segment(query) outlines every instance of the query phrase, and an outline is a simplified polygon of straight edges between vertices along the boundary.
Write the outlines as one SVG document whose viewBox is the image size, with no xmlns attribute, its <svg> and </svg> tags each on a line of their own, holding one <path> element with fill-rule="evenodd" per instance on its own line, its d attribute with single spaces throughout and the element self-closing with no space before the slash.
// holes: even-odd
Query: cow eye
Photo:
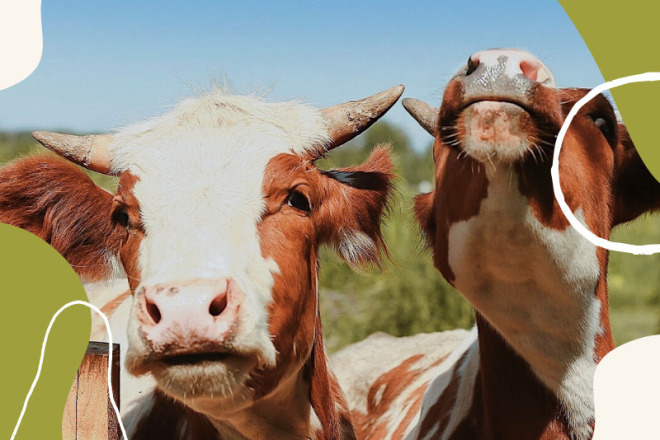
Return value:
<svg viewBox="0 0 660 440">
<path fill-rule="evenodd" d="M 310 202 L 307 197 L 300 192 L 296 191 L 292 191 L 288 198 L 287 202 L 288 206 L 290 206 L 304 212 L 311 212 Z"/>
<path fill-rule="evenodd" d="M 602 133 L 606 139 L 610 140 L 614 134 L 612 126 L 606 118 L 596 115 L 591 115 L 594 124 Z"/>
<path fill-rule="evenodd" d="M 125 228 L 128 228 L 129 224 L 129 216 L 127 212 L 123 209 L 119 209 L 115 211 L 113 215 L 113 219 L 116 223 Z"/>
</svg>

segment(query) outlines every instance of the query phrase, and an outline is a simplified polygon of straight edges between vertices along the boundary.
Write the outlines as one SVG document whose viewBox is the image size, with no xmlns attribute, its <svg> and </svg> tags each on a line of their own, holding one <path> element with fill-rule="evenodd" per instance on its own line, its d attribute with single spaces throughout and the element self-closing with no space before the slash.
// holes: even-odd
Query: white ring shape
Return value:
<svg viewBox="0 0 660 440">
<path fill-rule="evenodd" d="M 601 84 L 593 89 L 575 104 L 566 118 L 556 139 L 551 173 L 554 195 L 562 211 L 574 229 L 594 245 L 610 250 L 639 255 L 650 255 L 660 252 L 660 244 L 640 245 L 635 245 L 610 241 L 597 236 L 587 229 L 574 215 L 566 203 L 560 186 L 559 173 L 559 156 L 565 135 L 573 119 L 579 110 L 593 98 L 604 91 L 626 84 L 640 82 L 649 82 L 660 81 L 660 72 L 648 72 L 646 73 L 623 77 Z"/>
</svg>

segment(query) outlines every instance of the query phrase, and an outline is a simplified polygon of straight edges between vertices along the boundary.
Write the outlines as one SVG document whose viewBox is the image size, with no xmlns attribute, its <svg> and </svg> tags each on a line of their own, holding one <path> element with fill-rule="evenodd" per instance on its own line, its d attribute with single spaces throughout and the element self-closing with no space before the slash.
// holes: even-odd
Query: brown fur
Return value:
<svg viewBox="0 0 660 440">
<path fill-rule="evenodd" d="M 84 281 L 96 281 L 106 278 L 112 269 L 111 258 L 116 254 L 121 242 L 121 238 L 110 221 L 110 213 L 112 205 L 112 195 L 95 185 L 92 180 L 78 168 L 66 161 L 49 155 L 38 155 L 15 162 L 0 169 L 0 221 L 29 231 L 51 244 L 72 266 Z"/>
<path fill-rule="evenodd" d="M 215 428 L 209 421 L 207 417 L 195 412 L 179 402 L 159 392 L 155 392 L 153 396 L 154 401 L 152 410 L 143 418 L 139 422 L 130 440 L 151 440 L 155 439 L 164 440 L 178 440 L 180 431 L 185 425 L 188 438 L 201 439 L 211 439 L 217 437 L 217 432 Z"/>
<path fill-rule="evenodd" d="M 281 273 L 276 275 L 273 290 L 273 302 L 270 308 L 270 333 L 278 336 L 274 341 L 278 353 L 277 366 L 271 370 L 261 370 L 253 379 L 251 385 L 263 396 L 269 394 L 292 368 L 304 368 L 309 381 L 312 406 L 322 425 L 322 431 L 318 433 L 319 439 L 355 438 L 346 406 L 335 378 L 327 369 L 327 361 L 322 339 L 322 329 L 316 294 L 318 246 L 325 242 L 339 247 L 345 230 L 355 230 L 366 234 L 376 245 L 372 248 L 357 248 L 356 259 L 348 262 L 355 264 L 370 262 L 378 263 L 382 251 L 386 252 L 380 229 L 380 219 L 386 208 L 391 189 L 391 163 L 387 149 L 382 148 L 375 150 L 364 165 L 336 171 L 373 173 L 382 178 L 384 185 L 373 188 L 355 188 L 339 181 L 333 176 L 316 168 L 308 158 L 287 154 L 276 156 L 267 166 L 263 187 L 266 195 L 266 212 L 258 227 L 264 256 L 275 258 Z M 310 202 L 311 212 L 303 212 L 285 203 L 293 188 L 304 195 Z"/>
<path fill-rule="evenodd" d="M 348 440 L 355 440 L 356 436 L 344 396 L 335 377 L 328 369 L 328 361 L 323 342 L 320 313 L 316 320 L 315 335 L 315 342 L 311 358 L 308 362 L 306 374 L 310 383 L 310 396 L 311 404 L 321 424 L 322 430 L 316 433 L 318 439 L 327 440 L 341 439 Z"/>
<path fill-rule="evenodd" d="M 410 357 L 399 364 L 398 366 L 379 377 L 371 386 L 367 398 L 367 414 L 363 414 L 357 411 L 353 413 L 357 430 L 362 438 L 376 439 L 383 438 L 387 433 L 387 427 L 388 421 L 382 417 L 390 410 L 390 402 L 400 394 L 414 379 L 421 371 L 412 367 L 425 355 L 419 354 Z M 376 395 L 382 390 L 381 398 L 376 399 Z"/>
<path fill-rule="evenodd" d="M 122 245 L 119 252 L 121 261 L 131 289 L 133 293 L 141 281 L 141 277 L 138 265 L 138 256 L 140 244 L 144 237 L 145 233 L 140 217 L 140 207 L 139 202 L 132 192 L 135 185 L 139 179 L 129 172 L 123 172 L 120 177 L 118 188 L 113 200 L 112 216 L 115 220 L 119 211 L 123 210 L 128 214 L 129 220 L 129 224 L 127 228 L 115 225 L 122 235 Z"/>
<path fill-rule="evenodd" d="M 435 426 L 439 423 L 439 432 L 443 431 L 448 423 L 451 415 L 451 411 L 456 401 L 458 393 L 458 372 L 460 368 L 465 361 L 466 355 L 464 354 L 457 362 L 452 371 L 450 381 L 448 386 L 438 401 L 431 406 L 425 418 L 421 421 L 420 432 L 421 438 L 425 435 Z"/>
<path fill-rule="evenodd" d="M 448 263 L 448 236 L 449 228 L 453 223 L 468 219 L 479 212 L 481 200 L 487 196 L 487 182 L 485 172 L 482 164 L 474 162 L 467 158 L 459 159 L 457 150 L 445 148 L 436 140 L 434 147 L 436 163 L 437 186 L 450 189 L 455 188 L 464 192 L 463 197 L 456 197 L 453 190 L 437 191 L 428 194 L 418 195 L 415 201 L 415 213 L 428 241 L 434 250 L 434 263 L 449 283 L 453 283 L 454 275 Z M 443 171 L 449 167 L 453 168 L 451 174 Z"/>
<path fill-rule="evenodd" d="M 619 125 L 620 138 L 619 151 L 617 155 L 615 167 L 619 172 L 615 175 L 616 179 L 614 183 L 614 193 L 615 211 L 613 217 L 613 226 L 633 220 L 650 209 L 655 210 L 660 209 L 660 203 L 658 196 L 660 192 L 660 184 L 649 171 L 635 148 L 625 127 Z"/>
<path fill-rule="evenodd" d="M 378 176 L 380 184 L 368 189 L 355 188 L 332 179 L 327 179 L 323 190 L 328 200 L 320 208 L 319 214 L 321 233 L 321 242 L 328 242 L 336 248 L 342 247 L 343 234 L 347 231 L 359 231 L 367 235 L 376 246 L 362 249 L 354 259 L 350 259 L 340 251 L 340 255 L 350 264 L 355 265 L 367 263 L 379 264 L 382 252 L 387 253 L 386 247 L 382 237 L 381 227 L 382 217 L 387 212 L 389 198 L 392 190 L 392 164 L 388 147 L 380 146 L 375 148 L 365 163 L 359 166 L 343 169 L 337 171 L 371 173 Z M 328 197 L 331 193 L 335 197 Z"/>
</svg>

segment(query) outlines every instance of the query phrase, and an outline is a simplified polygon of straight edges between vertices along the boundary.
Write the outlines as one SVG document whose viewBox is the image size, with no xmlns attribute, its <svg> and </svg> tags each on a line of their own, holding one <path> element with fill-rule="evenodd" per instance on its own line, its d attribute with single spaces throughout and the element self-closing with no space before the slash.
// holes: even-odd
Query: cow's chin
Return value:
<svg viewBox="0 0 660 440">
<path fill-rule="evenodd" d="M 190 404 L 196 401 L 212 400 L 216 405 L 225 405 L 232 407 L 241 402 L 245 402 L 251 395 L 252 391 L 247 385 L 247 381 L 257 365 L 257 360 L 247 357 L 229 356 L 222 360 L 204 359 L 193 362 L 175 363 L 159 361 L 150 366 L 150 372 L 156 380 L 161 390 L 172 397 Z"/>
<path fill-rule="evenodd" d="M 463 110 L 458 120 L 460 147 L 464 154 L 484 164 L 496 165 L 501 164 L 511 164 L 524 161 L 527 155 L 536 153 L 531 150 L 539 148 L 534 141 L 534 134 L 537 130 L 535 122 L 527 111 L 520 106 L 511 102 L 493 101 L 480 101 L 470 105 Z"/>
</svg>

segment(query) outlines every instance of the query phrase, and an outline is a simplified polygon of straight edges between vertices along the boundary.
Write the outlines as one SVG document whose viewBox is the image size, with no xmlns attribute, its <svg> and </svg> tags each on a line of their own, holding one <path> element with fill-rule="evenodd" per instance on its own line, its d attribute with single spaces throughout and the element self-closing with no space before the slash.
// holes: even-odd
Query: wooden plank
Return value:
<svg viewBox="0 0 660 440">
<path fill-rule="evenodd" d="M 112 395 L 118 409 L 120 408 L 120 355 L 119 344 L 113 344 L 112 351 L 112 371 L 111 375 Z M 119 425 L 117 416 L 112 407 L 112 404 L 108 396 L 108 440 L 118 440 L 121 436 L 121 431 Z"/>
<path fill-rule="evenodd" d="M 77 394 L 78 376 L 79 372 L 77 372 L 69 392 L 65 406 L 62 424 L 62 436 L 63 440 L 77 440 L 77 428 L 76 430 L 77 422 L 76 412 L 77 404 Z"/>
<path fill-rule="evenodd" d="M 63 419 L 63 433 L 65 440 L 101 439 L 118 440 L 120 436 L 119 425 L 108 394 L 108 343 L 90 342 L 78 372 L 75 387 L 75 393 L 73 386 L 67 401 L 68 406 L 70 399 L 73 403 L 71 407 L 67 406 Z M 115 401 L 119 406 L 119 344 L 113 344 L 112 381 L 112 390 Z M 70 428 L 73 419 L 74 428 Z"/>
</svg>

